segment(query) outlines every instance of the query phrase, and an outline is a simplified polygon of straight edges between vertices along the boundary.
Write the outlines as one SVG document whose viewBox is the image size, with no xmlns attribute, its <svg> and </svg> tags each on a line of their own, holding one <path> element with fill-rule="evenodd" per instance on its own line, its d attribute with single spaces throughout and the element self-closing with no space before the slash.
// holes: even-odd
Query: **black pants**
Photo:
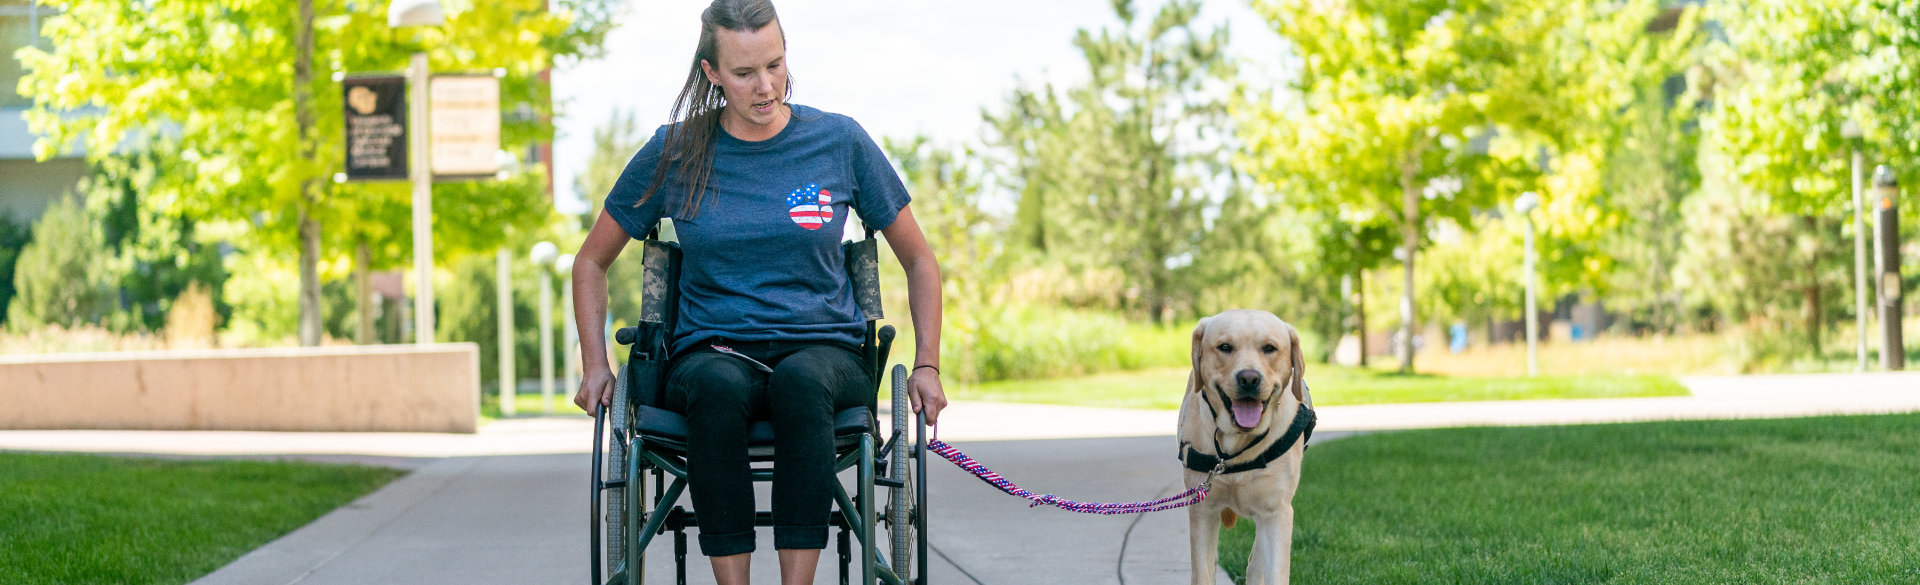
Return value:
<svg viewBox="0 0 1920 585">
<path fill-rule="evenodd" d="M 873 386 L 855 349 L 843 344 L 816 342 L 735 342 L 706 340 L 674 361 L 666 390 L 667 408 L 688 415 L 687 469 L 692 501 L 699 518 L 699 545 L 706 556 L 727 556 L 755 551 L 754 497 L 750 475 L 747 436 L 751 421 L 770 420 L 775 432 L 772 514 L 776 549 L 822 549 L 826 547 L 831 509 L 834 453 L 832 419 L 836 411 L 865 405 Z M 709 344 L 725 345 L 774 369 L 765 373 L 742 359 L 711 350 Z"/>
</svg>

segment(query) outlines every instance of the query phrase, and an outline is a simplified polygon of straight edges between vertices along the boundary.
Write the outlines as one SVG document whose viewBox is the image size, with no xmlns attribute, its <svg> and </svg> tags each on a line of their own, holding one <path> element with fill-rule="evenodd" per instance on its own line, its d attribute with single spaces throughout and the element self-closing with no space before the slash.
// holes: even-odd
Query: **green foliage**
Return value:
<svg viewBox="0 0 1920 585">
<path fill-rule="evenodd" d="M 1800 582 L 1899 583 L 1920 579 L 1920 526 L 1909 511 L 1920 487 L 1910 480 L 1920 467 L 1911 454 L 1920 444 L 1912 430 L 1920 415 L 1899 415 L 1534 427 L 1449 429 L 1377 433 L 1317 443 L 1310 451 L 1295 502 L 1292 579 L 1312 583 L 1721 583 Z M 1243 572 L 1254 526 L 1244 523 L 1222 534 L 1221 562 L 1231 573 Z"/>
<path fill-rule="evenodd" d="M 585 169 L 575 177 L 574 190 L 591 205 L 590 211 L 582 217 L 582 227 L 589 229 L 600 214 L 606 197 L 630 161 L 644 145 L 650 134 L 642 133 L 637 125 L 637 117 L 630 111 L 615 111 L 605 124 L 595 128 L 593 132 L 594 149 L 589 158 Z"/>
<path fill-rule="evenodd" d="M 1904 3 L 1860 3 L 1831 0 L 1764 0 L 1752 2 L 1711 2 L 1710 14 L 1726 26 L 1727 43 L 1717 44 L 1709 55 L 1709 81 L 1716 105 L 1708 120 L 1711 140 L 1731 156 L 1736 176 L 1765 195 L 1769 211 L 1793 215 L 1838 215 L 1850 210 L 1847 152 L 1854 143 L 1840 135 L 1844 121 L 1858 122 L 1864 135 L 1857 144 L 1875 161 L 1910 161 L 1920 154 L 1920 83 L 1915 82 L 1920 60 L 1920 40 L 1914 36 L 1913 7 Z M 1920 177 L 1920 168 L 1897 165 L 1903 183 Z"/>
<path fill-rule="evenodd" d="M 0 215 L 0 325 L 5 325 L 8 312 L 7 308 L 15 295 L 14 280 L 15 268 L 20 254 L 31 239 L 32 233 L 29 225 L 15 222 L 11 217 Z"/>
<path fill-rule="evenodd" d="M 476 342 L 480 349 L 480 371 L 482 380 L 490 384 L 498 381 L 499 355 L 497 273 L 497 260 L 493 256 L 476 254 L 457 260 L 451 268 L 452 279 L 443 282 L 437 293 L 439 305 L 437 337 L 448 341 Z M 539 376 L 538 278 L 542 275 L 552 277 L 552 271 L 537 271 L 525 254 L 514 254 L 512 260 L 512 278 L 515 372 L 519 378 L 535 378 Z M 555 361 L 556 378 L 561 377 L 563 326 L 562 317 L 559 313 L 561 288 L 558 278 L 553 276 Z"/>
<path fill-rule="evenodd" d="M 1698 163 L 1699 131 L 1690 129 L 1698 122 L 1691 104 L 1681 99 L 1685 77 L 1676 76 L 1656 87 L 1644 87 L 1622 117 L 1623 123 L 1607 146 L 1608 165 L 1602 179 L 1602 188 L 1622 219 L 1616 229 L 1604 235 L 1597 248 L 1616 265 L 1606 273 L 1602 289 L 1611 308 L 1627 313 L 1628 328 L 1636 332 L 1674 333 L 1685 321 L 1683 292 L 1675 283 L 1674 272 L 1680 261 L 1687 216 L 1682 213 L 1686 201 L 1700 189 L 1702 178 Z"/>
<path fill-rule="evenodd" d="M 22 250 L 15 266 L 13 283 L 16 295 L 8 307 L 8 325 L 16 332 L 49 325 L 71 328 L 83 325 L 100 323 L 116 309 L 112 291 L 111 256 L 105 245 L 99 228 L 81 205 L 66 196 L 49 207 L 34 228 L 33 241 Z"/>
<path fill-rule="evenodd" d="M 1426 293 L 1420 310 L 1431 322 L 1448 323 L 1458 320 L 1477 325 L 1492 319 L 1506 321 L 1517 320 L 1524 315 L 1524 220 L 1517 217 L 1500 218 L 1483 216 L 1475 218 L 1464 228 L 1446 221 L 1434 233 L 1434 244 L 1416 275 L 1416 286 Z"/>
<path fill-rule="evenodd" d="M 1767 335 L 1797 334 L 1799 342 L 1753 339 L 1762 361 L 1777 361 L 1779 349 L 1822 359 L 1822 339 L 1836 320 L 1852 317 L 1850 250 L 1852 241 L 1851 150 L 1861 150 L 1867 165 L 1887 161 L 1905 184 L 1920 178 L 1920 170 L 1908 163 L 1920 155 L 1920 105 L 1914 60 L 1920 57 L 1920 42 L 1914 38 L 1913 7 L 1902 3 L 1809 2 L 1768 0 L 1757 2 L 1710 2 L 1709 15 L 1726 25 L 1726 42 L 1711 46 L 1698 90 L 1713 97 L 1714 107 L 1704 119 L 1706 145 L 1719 156 L 1719 169 L 1745 189 L 1733 193 L 1755 217 L 1789 216 L 1793 253 L 1755 258 L 1753 265 L 1783 276 L 1775 282 L 1798 289 L 1800 300 L 1767 307 L 1759 297 L 1730 297 L 1728 287 L 1707 291 L 1712 306 L 1762 305 L 1771 311 L 1743 311 L 1753 329 Z M 1849 120 L 1859 126 L 1862 137 L 1850 140 L 1841 133 Z"/>
<path fill-rule="evenodd" d="M 112 250 L 119 293 L 128 310 L 115 323 L 118 329 L 156 331 L 163 327 L 173 302 L 191 283 L 199 283 L 209 291 L 217 314 L 221 320 L 231 315 L 232 307 L 224 301 L 223 289 L 227 276 L 222 243 L 206 241 L 198 234 L 199 223 L 191 216 L 171 213 L 140 196 L 159 174 L 173 170 L 160 153 L 150 152 L 110 157 L 94 162 L 92 175 L 83 180 L 80 189 L 88 194 L 92 215 L 98 219 L 107 246 Z"/>
<path fill-rule="evenodd" d="M 941 364 L 950 378 L 967 384 L 995 375 L 983 361 L 989 317 L 992 293 L 1005 282 L 1004 249 L 1000 223 L 979 209 L 982 190 L 976 167 L 979 160 L 971 151 L 938 148 L 922 137 L 906 142 L 884 139 L 884 148 L 897 165 L 913 197 L 913 214 L 935 255 L 942 272 L 943 321 L 941 335 Z M 891 280 L 887 284 L 902 290 L 905 286 L 904 271 Z M 901 346 L 903 351 L 912 352 L 912 347 Z"/>
<path fill-rule="evenodd" d="M 18 56 L 31 71 L 20 87 L 36 101 L 26 118 L 40 138 L 35 153 L 46 159 L 64 145 L 84 141 L 89 157 L 97 160 L 123 150 L 150 150 L 177 164 L 143 185 L 141 197 L 167 217 L 253 222 L 243 245 L 295 257 L 300 217 L 310 217 L 332 236 L 319 238 L 323 257 L 340 257 L 367 243 L 375 269 L 405 263 L 411 249 L 410 203 L 404 183 L 333 184 L 325 179 L 341 167 L 343 137 L 341 90 L 330 72 L 401 71 L 414 51 L 426 52 L 433 72 L 501 71 L 502 148 L 519 153 L 532 143 L 552 140 L 551 88 L 540 77 L 559 60 L 594 55 L 611 26 L 612 0 L 568 0 L 550 9 L 545 0 L 450 4 L 445 26 L 392 30 L 386 25 L 385 4 L 321 0 L 315 3 L 313 77 L 309 86 L 295 87 L 297 3 L 200 0 L 152 3 L 121 0 L 65 0 L 52 3 L 59 12 L 42 25 L 51 50 L 27 47 Z M 435 185 L 435 238 L 438 261 L 499 246 L 506 232 L 532 230 L 548 221 L 544 169 L 532 164 L 514 180 Z M 301 136 L 296 95 L 312 95 L 312 135 Z"/>
<path fill-rule="evenodd" d="M 1059 93 L 1051 87 L 1016 89 L 1001 115 L 988 117 L 994 132 L 989 144 L 1002 159 L 1004 186 L 1019 193 L 1018 208 L 1010 228 L 1014 244 L 1036 254 L 1038 264 L 1060 263 L 1077 270 L 1116 270 L 1123 277 L 1124 305 L 1159 322 L 1177 307 L 1190 307 L 1196 290 L 1183 270 L 1193 262 L 1197 242 L 1205 237 L 1205 214 L 1222 190 L 1226 111 L 1222 87 L 1234 73 L 1225 52 L 1227 36 L 1224 28 L 1206 34 L 1193 27 L 1200 4 L 1186 0 L 1165 4 L 1149 19 L 1139 17 L 1126 0 L 1113 3 L 1123 25 L 1118 30 L 1080 31 L 1074 40 L 1089 65 L 1090 80 Z"/>
<path fill-rule="evenodd" d="M 982 322 L 979 339 L 973 350 L 979 363 L 980 381 L 1051 377 L 1169 365 L 1184 364 L 1190 351 L 1191 328 L 1133 324 L 1117 315 L 1044 307 L 1003 307 L 978 317 Z"/>
<path fill-rule="evenodd" d="M 183 583 L 192 581 L 402 475 L 402 470 L 306 463 L 227 460 L 180 461 L 75 455 L 0 453 L 0 524 L 8 527 L 0 537 L 0 582 L 25 585 L 80 583 Z"/>
<path fill-rule="evenodd" d="M 1323 252 L 1313 285 L 1325 294 L 1337 277 L 1381 267 L 1396 247 L 1427 247 L 1443 222 L 1468 230 L 1499 224 L 1473 218 L 1501 208 L 1524 190 L 1542 193 L 1542 260 L 1549 293 L 1598 285 L 1611 262 L 1594 244 L 1619 224 L 1618 212 L 1605 198 L 1599 180 L 1607 166 L 1605 143 L 1621 123 L 1614 114 L 1682 65 L 1679 60 L 1698 40 L 1686 18 L 1677 32 L 1649 36 L 1646 25 L 1661 7 L 1654 1 L 1552 3 L 1460 1 L 1416 2 L 1262 0 L 1255 7 L 1302 61 L 1299 75 L 1276 88 L 1253 88 L 1234 103 L 1245 148 L 1239 162 L 1262 186 L 1324 228 L 1305 232 Z M 1441 316 L 1499 312 L 1513 286 L 1486 273 L 1473 274 L 1473 263 L 1451 263 L 1417 273 L 1416 281 L 1444 285 Z M 1313 328 L 1331 332 L 1334 312 L 1323 310 Z M 1434 306 L 1401 287 L 1407 303 L 1422 310 Z M 1453 240 L 1481 246 L 1497 244 L 1469 237 Z"/>
<path fill-rule="evenodd" d="M 223 286 L 224 298 L 234 308 L 227 322 L 227 330 L 241 346 L 279 346 L 282 341 L 295 335 L 298 321 L 297 298 L 299 281 L 297 268 L 290 258 L 254 250 L 244 250 L 232 258 L 229 265 L 230 277 Z"/>
</svg>

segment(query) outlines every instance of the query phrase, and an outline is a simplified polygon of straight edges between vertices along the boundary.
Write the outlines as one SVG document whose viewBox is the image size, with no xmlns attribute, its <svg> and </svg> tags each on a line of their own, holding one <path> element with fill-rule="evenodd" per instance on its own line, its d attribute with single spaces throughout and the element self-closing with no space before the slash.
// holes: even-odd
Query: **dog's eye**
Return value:
<svg viewBox="0 0 1920 585">
<path fill-rule="evenodd" d="M 1262 351 L 1267 354 L 1272 354 L 1277 353 L 1278 349 L 1277 347 L 1271 344 L 1266 344 L 1268 345 L 1263 346 Z"/>
<path fill-rule="evenodd" d="M 1218 350 L 1223 353 L 1232 353 L 1234 349 L 1232 345 L 1227 343 L 1224 343 L 1217 346 Z"/>
</svg>

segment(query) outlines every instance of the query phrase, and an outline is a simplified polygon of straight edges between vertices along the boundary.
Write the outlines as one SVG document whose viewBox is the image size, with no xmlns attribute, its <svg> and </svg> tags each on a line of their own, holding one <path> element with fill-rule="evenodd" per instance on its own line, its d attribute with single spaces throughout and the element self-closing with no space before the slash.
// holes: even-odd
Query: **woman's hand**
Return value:
<svg viewBox="0 0 1920 585">
<path fill-rule="evenodd" d="M 615 376 L 610 370 L 597 368 L 589 368 L 581 380 L 581 385 L 576 394 L 573 401 L 578 407 L 591 414 L 595 412 L 594 405 L 610 405 L 614 390 Z"/>
<path fill-rule="evenodd" d="M 940 412 L 948 404 L 942 385 L 936 372 L 928 368 L 916 368 L 908 378 L 909 398 L 913 412 L 925 412 L 927 425 L 935 425 Z"/>
</svg>

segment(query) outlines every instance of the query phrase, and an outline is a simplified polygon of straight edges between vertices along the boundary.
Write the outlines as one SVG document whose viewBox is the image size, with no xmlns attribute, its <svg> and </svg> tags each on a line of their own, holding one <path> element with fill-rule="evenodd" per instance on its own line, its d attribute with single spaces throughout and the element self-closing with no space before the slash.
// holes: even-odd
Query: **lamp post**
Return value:
<svg viewBox="0 0 1920 585">
<path fill-rule="evenodd" d="M 1855 257 L 1856 321 L 1856 371 L 1865 372 L 1868 368 L 1868 314 L 1869 310 L 1868 291 L 1867 246 L 1865 235 L 1863 176 L 1863 156 L 1857 143 L 1863 135 L 1862 129 L 1854 120 L 1846 120 L 1841 127 L 1841 136 L 1849 142 L 1851 149 L 1851 179 Z"/>
<path fill-rule="evenodd" d="M 1887 371 L 1905 370 L 1904 341 L 1902 326 L 1904 316 L 1902 308 L 1900 245 L 1898 218 L 1898 181 L 1889 167 L 1882 165 L 1876 169 L 1874 183 L 1876 192 L 1874 197 L 1875 215 L 1876 273 L 1879 289 L 1880 322 L 1882 330 L 1881 368 Z"/>
<path fill-rule="evenodd" d="M 552 288 L 551 275 L 547 270 L 553 266 L 558 254 L 558 247 L 551 242 L 540 241 L 531 248 L 530 255 L 539 284 L 539 295 L 538 314 L 541 379 L 541 389 L 543 412 L 551 413 L 554 388 L 553 340 L 552 331 Z"/>
<path fill-rule="evenodd" d="M 1538 335 L 1535 266 L 1536 261 L 1535 244 L 1535 228 L 1531 213 L 1539 206 L 1539 197 L 1535 192 L 1529 191 L 1519 196 L 1513 203 L 1515 211 L 1524 218 L 1526 222 L 1524 264 L 1525 292 L 1525 321 L 1527 344 L 1528 377 L 1538 376 L 1539 372 L 1537 357 L 1537 345 Z"/>
<path fill-rule="evenodd" d="M 425 52 L 411 54 L 407 83 L 412 89 L 413 96 L 409 104 L 409 146 L 414 162 L 409 172 L 412 185 L 412 222 L 416 285 L 415 290 L 414 315 L 416 343 L 424 345 L 434 343 L 434 297 L 432 281 L 433 264 L 431 172 L 427 131 L 428 115 L 428 60 Z M 388 21 L 391 29 L 406 26 L 441 26 L 445 22 L 444 13 L 437 0 L 393 0 L 388 7 Z"/>
<path fill-rule="evenodd" d="M 575 258 L 574 254 L 562 254 L 555 260 L 554 269 L 562 279 L 562 291 L 561 310 L 563 317 L 563 331 L 565 336 L 562 349 L 563 359 L 562 392 L 571 392 L 578 388 L 579 356 L 578 349 L 579 337 L 572 304 L 573 289 L 570 276 L 571 266 Z"/>
</svg>

